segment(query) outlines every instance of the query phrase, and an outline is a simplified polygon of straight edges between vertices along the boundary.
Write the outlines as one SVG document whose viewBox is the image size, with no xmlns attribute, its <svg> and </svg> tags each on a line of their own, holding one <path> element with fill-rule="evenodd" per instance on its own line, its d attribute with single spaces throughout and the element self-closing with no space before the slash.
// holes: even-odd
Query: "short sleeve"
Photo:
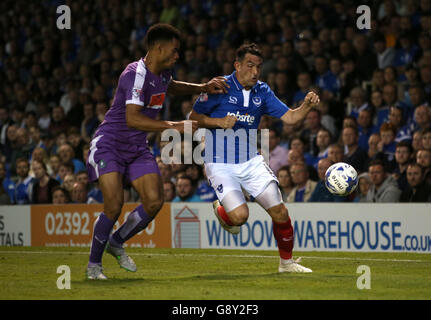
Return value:
<svg viewBox="0 0 431 320">
<path fill-rule="evenodd" d="M 193 107 L 193 110 L 198 113 L 208 115 L 212 112 L 216 105 L 218 105 L 221 94 L 215 95 L 213 95 L 205 93 L 201 93 L 197 100 L 196 101 Z"/>
<path fill-rule="evenodd" d="M 145 74 L 141 74 L 130 70 L 120 76 L 119 83 L 119 88 L 124 91 L 125 95 L 126 104 L 133 104 L 143 106 L 145 105 L 143 95 L 142 95 L 145 77 Z"/>
<path fill-rule="evenodd" d="M 265 97 L 265 102 L 266 114 L 277 118 L 281 118 L 286 112 L 290 110 L 289 107 L 275 96 L 274 92 L 267 85 L 266 89 L 267 91 Z"/>
</svg>

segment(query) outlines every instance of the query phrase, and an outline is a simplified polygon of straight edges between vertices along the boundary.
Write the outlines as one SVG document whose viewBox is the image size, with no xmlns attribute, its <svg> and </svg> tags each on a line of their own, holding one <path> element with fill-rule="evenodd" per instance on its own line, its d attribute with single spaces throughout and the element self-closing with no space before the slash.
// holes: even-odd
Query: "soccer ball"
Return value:
<svg viewBox="0 0 431 320">
<path fill-rule="evenodd" d="M 342 196 L 346 196 L 350 194 L 354 191 L 358 184 L 358 176 L 357 172 L 354 167 L 346 163 L 338 162 L 329 167 L 326 172 L 325 177 L 325 185 L 328 190 L 333 194 Z"/>
</svg>

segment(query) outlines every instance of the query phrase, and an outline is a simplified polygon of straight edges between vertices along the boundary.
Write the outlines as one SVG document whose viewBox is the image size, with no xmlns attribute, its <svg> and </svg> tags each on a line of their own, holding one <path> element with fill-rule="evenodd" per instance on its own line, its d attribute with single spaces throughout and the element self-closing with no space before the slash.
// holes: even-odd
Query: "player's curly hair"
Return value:
<svg viewBox="0 0 431 320">
<path fill-rule="evenodd" d="M 168 24 L 163 23 L 159 23 L 150 27 L 145 36 L 144 44 L 147 49 L 151 48 L 157 41 L 169 41 L 175 39 L 180 40 L 181 34 L 179 30 L 173 26 Z"/>
</svg>

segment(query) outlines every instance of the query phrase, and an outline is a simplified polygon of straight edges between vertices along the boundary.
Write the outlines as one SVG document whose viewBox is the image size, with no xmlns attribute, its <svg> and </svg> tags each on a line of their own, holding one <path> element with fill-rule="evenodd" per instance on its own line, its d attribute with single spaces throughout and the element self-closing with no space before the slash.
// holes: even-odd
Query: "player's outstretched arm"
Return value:
<svg viewBox="0 0 431 320">
<path fill-rule="evenodd" d="M 301 106 L 295 109 L 287 111 L 281 118 L 282 121 L 290 125 L 294 125 L 302 121 L 306 116 L 307 115 L 311 108 L 315 107 L 320 101 L 320 100 L 317 94 L 313 92 L 309 92 L 306 96 Z"/>
<path fill-rule="evenodd" d="M 178 122 L 170 121 L 156 120 L 149 117 L 141 113 L 142 106 L 132 104 L 128 104 L 126 107 L 126 122 L 128 127 L 144 131 L 162 131 L 166 129 L 175 129 L 183 133 L 185 128 L 184 127 L 185 122 L 190 122 L 192 127 L 193 131 L 197 130 L 198 126 L 198 121 L 182 121 Z"/>
<path fill-rule="evenodd" d="M 220 76 L 212 79 L 208 82 L 203 84 L 196 84 L 172 80 L 169 85 L 168 90 L 168 94 L 175 95 L 188 95 L 204 93 L 214 94 L 227 93 L 227 89 L 230 86 L 226 83 L 226 79 Z"/>
<path fill-rule="evenodd" d="M 197 121 L 199 127 L 202 128 L 219 128 L 228 129 L 232 128 L 235 124 L 237 120 L 238 119 L 234 116 L 229 116 L 229 115 L 222 118 L 214 118 L 206 116 L 207 115 L 197 113 L 194 109 L 190 114 L 189 119 Z"/>
</svg>

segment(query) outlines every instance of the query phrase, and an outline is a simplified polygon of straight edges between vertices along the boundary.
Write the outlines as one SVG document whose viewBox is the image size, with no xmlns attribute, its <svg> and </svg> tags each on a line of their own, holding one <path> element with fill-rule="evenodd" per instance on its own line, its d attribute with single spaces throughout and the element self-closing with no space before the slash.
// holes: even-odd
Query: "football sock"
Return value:
<svg viewBox="0 0 431 320">
<path fill-rule="evenodd" d="M 120 248 L 122 247 L 123 243 L 132 237 L 139 232 L 146 228 L 149 223 L 154 219 L 154 217 L 150 217 L 145 211 L 141 204 L 130 213 L 126 220 L 118 230 L 113 233 L 110 237 L 109 241 L 112 246 Z"/>
<path fill-rule="evenodd" d="M 290 216 L 288 222 L 283 223 L 279 223 L 273 222 L 273 233 L 277 242 L 279 252 L 281 259 L 292 259 L 292 254 L 294 243 L 294 232 L 293 227 L 291 223 Z"/>
<path fill-rule="evenodd" d="M 93 234 L 92 242 L 90 252 L 89 265 L 94 264 L 101 264 L 102 258 L 103 253 L 111 231 L 115 223 L 116 222 L 111 220 L 102 212 L 97 219 L 95 223 Z"/>
<path fill-rule="evenodd" d="M 219 215 L 222 219 L 227 225 L 232 226 L 234 225 L 231 221 L 226 212 L 223 206 L 219 206 L 217 209 L 217 211 Z"/>
</svg>

